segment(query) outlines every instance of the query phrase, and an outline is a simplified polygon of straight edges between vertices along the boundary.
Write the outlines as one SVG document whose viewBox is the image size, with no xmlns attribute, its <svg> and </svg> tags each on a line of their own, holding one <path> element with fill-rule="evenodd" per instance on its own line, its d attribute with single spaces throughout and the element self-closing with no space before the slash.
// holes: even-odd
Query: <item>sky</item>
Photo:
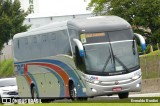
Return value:
<svg viewBox="0 0 160 106">
<path fill-rule="evenodd" d="M 91 13 L 91 12 L 86 10 L 87 4 L 88 4 L 90 0 L 38 0 L 39 2 L 39 13 L 42 14 L 58 15 L 65 15 L 80 14 Z M 84 2 L 85 1 L 87 2 Z"/>
</svg>

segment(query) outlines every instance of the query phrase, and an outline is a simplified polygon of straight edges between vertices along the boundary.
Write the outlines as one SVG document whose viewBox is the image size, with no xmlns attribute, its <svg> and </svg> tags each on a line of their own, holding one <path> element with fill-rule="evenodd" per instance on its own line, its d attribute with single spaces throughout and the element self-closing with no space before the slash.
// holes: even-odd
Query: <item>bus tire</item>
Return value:
<svg viewBox="0 0 160 106">
<path fill-rule="evenodd" d="M 38 95 L 35 87 L 34 85 L 31 89 L 31 95 L 32 99 L 37 99 L 38 97 Z"/>
<path fill-rule="evenodd" d="M 129 94 L 129 92 L 123 92 L 125 93 L 120 93 L 118 94 L 119 98 L 119 99 L 123 99 L 128 98 Z"/>
<path fill-rule="evenodd" d="M 76 100 L 77 98 L 77 91 L 75 85 L 73 83 L 69 85 L 69 91 L 70 97 L 72 100 Z"/>
<path fill-rule="evenodd" d="M 0 95 L 0 104 L 2 104 L 2 97 Z"/>
<path fill-rule="evenodd" d="M 89 99 L 86 97 L 80 97 L 78 98 L 77 99 L 77 100 L 82 101 L 87 101 Z"/>
<path fill-rule="evenodd" d="M 74 84 L 73 83 L 72 81 L 69 86 L 69 91 L 70 97 L 73 101 L 77 100 L 82 101 L 87 101 L 88 98 L 86 97 L 77 97 L 77 90 Z"/>
</svg>

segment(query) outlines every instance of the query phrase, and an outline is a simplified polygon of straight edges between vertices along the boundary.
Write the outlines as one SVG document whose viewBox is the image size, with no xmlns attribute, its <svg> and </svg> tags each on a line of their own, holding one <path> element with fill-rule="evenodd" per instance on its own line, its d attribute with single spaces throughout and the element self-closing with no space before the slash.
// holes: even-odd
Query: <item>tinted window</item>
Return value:
<svg viewBox="0 0 160 106">
<path fill-rule="evenodd" d="M 68 34 L 66 30 L 60 30 L 62 31 L 51 32 L 42 34 L 34 35 L 29 36 L 16 39 L 14 39 L 14 54 L 16 59 L 21 60 L 30 60 L 30 59 L 46 57 L 53 56 L 61 54 L 64 54 L 71 55 L 71 49 Z"/>
<path fill-rule="evenodd" d="M 126 29 L 128 30 L 122 30 L 118 31 L 108 32 L 110 40 L 110 41 L 114 41 L 127 40 L 133 40 L 133 33 L 131 29 Z"/>
<path fill-rule="evenodd" d="M 76 45 L 74 41 L 72 40 L 76 38 L 77 40 L 78 38 L 78 32 L 72 29 L 69 29 L 69 34 L 72 47 L 73 53 L 75 53 L 75 49 Z"/>
<path fill-rule="evenodd" d="M 56 32 L 56 40 L 57 44 L 56 42 L 57 46 L 57 50 L 58 54 L 64 54 L 71 55 L 71 49 L 69 39 L 68 34 L 66 30 L 64 30 Z"/>
</svg>

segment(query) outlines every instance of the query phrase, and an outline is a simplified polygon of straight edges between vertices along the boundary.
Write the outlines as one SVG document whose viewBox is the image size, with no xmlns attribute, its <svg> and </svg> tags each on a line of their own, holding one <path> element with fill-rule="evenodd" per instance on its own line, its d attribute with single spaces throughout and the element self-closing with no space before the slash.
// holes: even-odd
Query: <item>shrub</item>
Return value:
<svg viewBox="0 0 160 106">
<path fill-rule="evenodd" d="M 7 59 L 9 60 L 5 60 L 1 62 L 0 63 L 0 77 L 8 77 L 13 76 L 14 72 L 13 68 L 14 70 L 13 65 L 13 59 Z"/>
</svg>

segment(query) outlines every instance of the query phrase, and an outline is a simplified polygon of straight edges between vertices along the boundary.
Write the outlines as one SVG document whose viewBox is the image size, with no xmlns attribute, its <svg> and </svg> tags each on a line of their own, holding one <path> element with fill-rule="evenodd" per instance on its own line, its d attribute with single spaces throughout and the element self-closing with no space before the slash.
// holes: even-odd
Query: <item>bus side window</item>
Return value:
<svg viewBox="0 0 160 106">
<path fill-rule="evenodd" d="M 25 37 L 25 45 L 28 45 L 28 39 L 29 38 Z"/>
<path fill-rule="evenodd" d="M 54 56 L 58 54 L 57 51 L 56 38 L 56 32 L 52 33 L 50 33 L 49 36 L 49 43 L 50 47 L 49 45 L 50 50 L 49 51 L 51 54 L 51 56 Z"/>
<path fill-rule="evenodd" d="M 14 41 L 15 45 L 14 50 L 15 48 L 15 54 L 14 52 L 15 55 L 16 60 L 17 59 L 21 59 L 22 55 L 21 57 L 21 53 L 20 40 L 22 38 L 19 38 Z"/>
<path fill-rule="evenodd" d="M 74 38 L 78 38 L 78 32 L 73 29 L 69 29 L 69 34 L 72 48 L 73 52 L 74 55 L 75 53 L 75 47 L 76 45 L 74 41 L 73 40 Z"/>
<path fill-rule="evenodd" d="M 51 40 L 56 40 L 56 38 L 55 33 L 50 33 Z"/>
<path fill-rule="evenodd" d="M 22 54 L 22 58 L 24 59 L 28 58 L 29 53 L 27 52 L 31 51 L 27 48 L 29 48 L 28 45 L 29 47 L 28 41 L 28 37 L 24 37 L 22 41 L 23 41 L 22 44 L 23 42 L 23 47 L 21 52 Z"/>
<path fill-rule="evenodd" d="M 68 34 L 67 31 L 68 30 L 59 30 L 61 31 L 57 31 L 56 34 L 56 39 L 57 53 L 60 54 L 64 54 L 72 56 L 70 55 L 72 55 L 71 50 L 69 39 L 68 35 L 66 34 Z"/>
<path fill-rule="evenodd" d="M 33 38 L 33 42 L 36 43 L 37 43 L 37 37 L 35 35 Z"/>
<path fill-rule="evenodd" d="M 84 72 L 86 70 L 83 57 L 80 56 L 78 47 L 76 45 L 75 48 L 75 63 L 78 69 L 81 69 L 79 70 Z"/>
<path fill-rule="evenodd" d="M 42 41 L 45 42 L 46 42 L 46 35 L 42 35 Z"/>
<path fill-rule="evenodd" d="M 20 43 L 19 45 L 20 42 L 18 38 L 17 42 L 17 46 L 19 49 L 20 45 L 19 47 Z"/>
</svg>

